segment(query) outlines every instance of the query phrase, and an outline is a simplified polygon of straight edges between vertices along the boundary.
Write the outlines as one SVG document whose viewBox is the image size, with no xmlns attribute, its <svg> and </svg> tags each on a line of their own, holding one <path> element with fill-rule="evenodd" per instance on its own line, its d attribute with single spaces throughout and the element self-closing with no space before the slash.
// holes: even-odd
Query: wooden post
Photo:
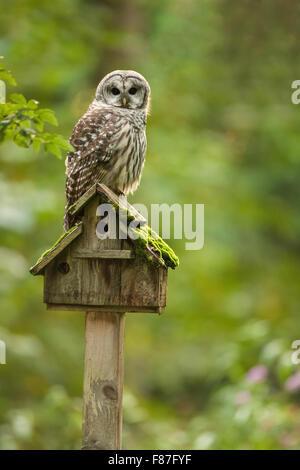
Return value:
<svg viewBox="0 0 300 470">
<path fill-rule="evenodd" d="M 83 410 L 83 449 L 89 450 L 100 449 L 110 449 L 117 450 L 121 448 L 122 421 L 122 402 L 124 358 L 125 313 L 93 312 L 86 312 L 85 356 L 84 377 Z"/>
</svg>

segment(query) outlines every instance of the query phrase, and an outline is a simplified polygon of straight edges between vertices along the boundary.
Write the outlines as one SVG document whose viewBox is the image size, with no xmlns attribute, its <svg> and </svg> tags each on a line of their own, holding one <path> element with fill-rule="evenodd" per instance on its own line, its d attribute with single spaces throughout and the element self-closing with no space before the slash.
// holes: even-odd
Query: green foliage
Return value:
<svg viewBox="0 0 300 470">
<path fill-rule="evenodd" d="M 33 99 L 27 100 L 21 93 L 15 93 L 10 95 L 9 100 L 5 103 L 0 103 L 0 144 L 6 141 L 12 141 L 20 147 L 27 148 L 33 145 L 35 152 L 38 152 L 42 143 L 46 152 L 49 152 L 61 159 L 61 149 L 66 150 L 72 150 L 72 146 L 61 135 L 48 133 L 44 132 L 44 126 L 46 122 L 56 126 L 58 125 L 54 112 L 50 109 L 39 108 L 39 102 Z M 8 72 L 1 64 L 0 69 L 0 79 L 11 85 L 17 85 L 10 72 Z"/>
<path fill-rule="evenodd" d="M 2 63 L 0 63 L 0 80 L 1 80 L 13 86 L 16 86 L 16 82 L 12 75 L 10 71 L 6 70 Z M 3 57 L 0 57 L 0 59 L 3 59 Z"/>
</svg>

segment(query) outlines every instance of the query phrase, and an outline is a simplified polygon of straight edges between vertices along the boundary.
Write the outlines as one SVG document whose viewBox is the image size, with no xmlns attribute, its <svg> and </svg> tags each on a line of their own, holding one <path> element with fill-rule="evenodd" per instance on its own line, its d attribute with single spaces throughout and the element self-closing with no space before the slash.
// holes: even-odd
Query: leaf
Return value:
<svg viewBox="0 0 300 470">
<path fill-rule="evenodd" d="M 20 129 L 19 134 L 27 139 L 31 140 L 31 136 L 30 129 L 29 130 L 27 129 Z"/>
<path fill-rule="evenodd" d="M 17 134 L 14 138 L 14 142 L 19 146 L 24 148 L 28 148 L 29 147 L 29 143 L 26 138 L 19 134 Z"/>
<path fill-rule="evenodd" d="M 41 141 L 35 137 L 32 142 L 33 144 L 34 149 L 36 153 L 39 151 L 41 143 Z"/>
<path fill-rule="evenodd" d="M 59 147 L 56 144 L 50 143 L 46 144 L 45 145 L 45 149 L 49 151 L 60 159 L 61 159 L 61 151 Z"/>
<path fill-rule="evenodd" d="M 10 95 L 10 99 L 15 103 L 23 105 L 26 105 L 27 103 L 27 102 L 24 96 L 21 94 L 20 94 L 15 93 Z"/>
<path fill-rule="evenodd" d="M 35 118 L 36 114 L 34 110 L 29 110 L 27 111 L 25 112 L 27 113 L 23 113 L 27 116 L 32 119 Z"/>
<path fill-rule="evenodd" d="M 33 121 L 34 124 L 37 130 L 37 131 L 42 132 L 44 127 L 44 123 L 38 118 L 34 118 Z"/>
<path fill-rule="evenodd" d="M 40 109 L 38 113 L 41 120 L 48 122 L 56 126 L 58 125 L 58 123 L 53 111 L 49 109 Z"/>
<path fill-rule="evenodd" d="M 22 119 L 21 126 L 22 127 L 29 128 L 31 127 L 31 123 L 30 120 L 29 120 L 25 118 L 26 119 Z"/>
<path fill-rule="evenodd" d="M 39 109 L 39 105 L 38 101 L 31 99 L 27 102 L 26 98 L 20 93 L 14 93 L 10 95 L 10 101 L 4 103 L 0 103 L 0 144 L 5 140 L 12 140 L 19 146 L 26 148 L 32 144 L 36 153 L 39 149 L 41 144 L 44 144 L 45 150 L 50 152 L 61 159 L 61 149 L 68 150 L 74 150 L 68 141 L 62 136 L 58 134 L 44 133 L 44 123 L 47 122 L 57 127 L 58 123 L 53 111 L 47 108 L 43 109 Z M 9 72 L 0 63 L 0 78 L 10 83 L 15 82 Z"/>
<path fill-rule="evenodd" d="M 39 102 L 33 99 L 30 99 L 27 104 L 28 108 L 31 109 L 36 109 L 38 106 Z"/>
<path fill-rule="evenodd" d="M 69 141 L 62 136 L 58 134 L 54 134 L 53 137 L 53 142 L 62 148 L 66 150 L 74 151 L 72 150 L 74 150 L 73 146 L 69 143 Z"/>
<path fill-rule="evenodd" d="M 9 72 L 4 69 L 2 70 L 0 70 L 0 80 L 2 80 L 13 86 L 16 86 L 16 82 L 15 80 Z"/>
</svg>

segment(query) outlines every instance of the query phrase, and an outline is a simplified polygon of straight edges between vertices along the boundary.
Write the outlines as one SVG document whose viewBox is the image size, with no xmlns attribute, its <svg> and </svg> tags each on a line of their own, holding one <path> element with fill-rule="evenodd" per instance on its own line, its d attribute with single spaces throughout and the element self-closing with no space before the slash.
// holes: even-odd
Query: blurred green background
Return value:
<svg viewBox="0 0 300 470">
<path fill-rule="evenodd" d="M 7 93 L 20 92 L 55 110 L 60 125 L 57 131 L 67 137 L 93 97 L 96 86 L 105 73 L 117 68 L 134 69 L 145 75 L 152 87 L 152 111 L 148 123 L 148 151 L 141 186 L 129 202 L 146 203 L 205 203 L 205 247 L 200 251 L 185 251 L 183 240 L 169 242 L 180 257 L 180 267 L 169 275 L 168 304 L 164 316 L 127 314 L 124 405 L 124 449 L 300 449 L 300 366 L 291 363 L 291 342 L 300 338 L 299 284 L 300 180 L 300 107 L 291 103 L 291 82 L 300 78 L 299 20 L 300 5 L 282 0 L 150 0 L 11 0 L 2 4 L 0 20 L 0 51 L 19 84 L 17 89 L 10 87 Z M 84 314 L 72 312 L 47 312 L 42 302 L 42 277 L 34 278 L 27 271 L 44 249 L 48 248 L 61 233 L 64 204 L 64 160 L 7 143 L 0 147 L 0 215 L 1 237 L 0 260 L 0 338 L 7 342 L 7 365 L 0 365 L 0 449 L 80 449 L 84 330 Z"/>
</svg>

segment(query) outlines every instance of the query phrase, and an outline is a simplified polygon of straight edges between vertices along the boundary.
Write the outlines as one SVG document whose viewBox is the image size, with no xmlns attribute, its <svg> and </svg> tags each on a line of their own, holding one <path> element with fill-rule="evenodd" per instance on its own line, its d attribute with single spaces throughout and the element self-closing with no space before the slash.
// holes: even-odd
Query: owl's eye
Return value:
<svg viewBox="0 0 300 470">
<path fill-rule="evenodd" d="M 111 91 L 113 95 L 119 95 L 120 93 L 119 89 L 118 89 L 114 87 Z"/>
<path fill-rule="evenodd" d="M 136 94 L 137 90 L 135 87 L 133 87 L 129 89 L 129 94 L 134 95 Z"/>
</svg>

